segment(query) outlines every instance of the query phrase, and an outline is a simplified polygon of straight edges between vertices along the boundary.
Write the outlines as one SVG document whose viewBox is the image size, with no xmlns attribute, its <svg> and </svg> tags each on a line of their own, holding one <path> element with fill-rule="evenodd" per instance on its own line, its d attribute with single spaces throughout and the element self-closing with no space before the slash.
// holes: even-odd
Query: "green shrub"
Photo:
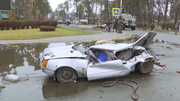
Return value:
<svg viewBox="0 0 180 101">
<path fill-rule="evenodd" d="M 40 31 L 55 31 L 55 27 L 53 26 L 41 26 L 40 29 Z"/>
<path fill-rule="evenodd" d="M 57 27 L 57 23 L 58 24 L 56 20 L 53 20 L 52 22 L 52 26 Z"/>
<path fill-rule="evenodd" d="M 6 30 L 9 30 L 11 27 L 11 22 L 7 20 L 6 22 L 5 20 L 5 24 Z"/>
<path fill-rule="evenodd" d="M 169 29 L 174 30 L 174 23 L 170 22 L 164 22 L 166 23 L 162 23 L 160 24 L 162 29 L 164 29 L 168 30 Z"/>
<path fill-rule="evenodd" d="M 38 22 L 38 26 L 40 29 L 40 26 L 43 26 L 43 22 L 45 21 L 41 20 L 39 21 Z"/>
<path fill-rule="evenodd" d="M 31 26 L 31 21 L 27 20 L 26 21 L 25 25 L 26 29 L 29 29 L 29 26 Z"/>
<path fill-rule="evenodd" d="M 17 29 L 20 29 L 21 27 L 20 28 L 21 24 L 21 23 L 18 19 L 17 24 Z"/>
<path fill-rule="evenodd" d="M 11 22 L 11 26 L 13 30 L 16 30 L 17 26 L 17 21 L 15 20 L 11 20 L 13 21 L 9 21 Z"/>
<path fill-rule="evenodd" d="M 34 28 L 38 28 L 38 21 L 34 21 Z"/>
<path fill-rule="evenodd" d="M 21 29 L 25 29 L 26 23 L 26 21 L 22 20 L 20 20 L 20 27 Z"/>
<path fill-rule="evenodd" d="M 5 29 L 4 23 L 5 25 L 5 21 L 1 20 L 0 23 L 0 29 L 3 30 Z"/>
</svg>

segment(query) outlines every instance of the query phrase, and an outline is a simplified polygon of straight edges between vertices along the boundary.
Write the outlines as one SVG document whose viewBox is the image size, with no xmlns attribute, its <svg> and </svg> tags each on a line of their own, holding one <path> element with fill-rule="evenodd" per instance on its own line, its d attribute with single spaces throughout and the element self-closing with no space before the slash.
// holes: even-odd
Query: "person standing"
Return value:
<svg viewBox="0 0 180 101">
<path fill-rule="evenodd" d="M 177 22 L 175 25 L 175 34 L 176 36 L 179 28 Z"/>
<path fill-rule="evenodd" d="M 154 31 L 155 26 L 153 22 L 151 25 L 151 31 Z"/>
<path fill-rule="evenodd" d="M 119 26 L 119 22 L 117 18 L 115 21 L 115 24 L 116 32 L 118 32 Z"/>
</svg>

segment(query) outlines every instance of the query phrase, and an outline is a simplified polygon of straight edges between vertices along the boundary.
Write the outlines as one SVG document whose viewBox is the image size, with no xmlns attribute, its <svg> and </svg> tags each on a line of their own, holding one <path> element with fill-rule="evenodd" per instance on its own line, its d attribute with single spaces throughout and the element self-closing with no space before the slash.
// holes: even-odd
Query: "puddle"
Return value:
<svg viewBox="0 0 180 101">
<path fill-rule="evenodd" d="M 3 97 L 3 101 L 12 100 L 12 99 L 17 100 L 21 100 L 19 99 L 23 97 L 22 96 L 26 97 L 28 100 L 26 101 L 32 101 L 32 99 L 31 98 L 39 96 L 38 97 L 37 101 L 38 100 L 53 98 L 60 98 L 65 99 L 71 96 L 73 100 L 73 96 L 79 94 L 79 95 L 87 91 L 96 91 L 96 92 L 92 94 L 99 94 L 97 87 L 101 86 L 101 85 L 105 80 L 100 80 L 93 82 L 88 82 L 87 79 L 80 79 L 75 83 L 60 84 L 56 82 L 54 82 L 52 78 L 49 78 L 46 74 L 41 71 L 39 63 L 40 59 L 40 57 L 44 49 L 48 47 L 53 47 L 70 45 L 74 45 L 76 44 L 81 45 L 84 47 L 88 47 L 95 44 L 95 42 L 69 42 L 65 43 L 35 43 L 15 44 L 2 44 L 0 45 L 0 49 L 2 50 L 13 49 L 7 53 L 2 53 L 5 51 L 0 51 L 0 54 L 9 55 L 14 58 L 14 61 L 8 62 L 7 63 L 0 66 L 0 78 L 2 78 L 8 74 L 14 74 L 19 76 L 21 80 L 20 81 L 16 83 L 12 83 L 7 81 L 1 81 L 7 87 L 3 89 L 4 93 Z M 139 38 L 135 38 L 137 39 L 122 41 L 123 40 L 117 41 L 116 42 L 118 43 L 123 42 L 130 43 L 135 41 Z M 130 78 L 135 78 L 133 77 L 139 78 L 143 78 L 138 74 L 132 74 L 131 73 Z M 10 61 L 8 58 L 3 60 L 4 61 Z M 16 94 L 16 98 L 14 94 L 16 92 L 19 94 Z M 15 98 L 10 98 L 7 96 L 11 96 Z"/>
<path fill-rule="evenodd" d="M 60 46 L 73 45 L 78 44 L 76 45 L 81 45 L 84 47 L 88 47 L 95 44 L 95 42 L 93 41 L 88 41 L 86 42 L 75 42 L 57 43 L 34 43 L 16 44 L 1 44 L 0 47 L 1 51 L 0 52 L 1 57 L 5 57 L 0 59 L 0 76 L 4 76 L 7 74 L 13 74 L 21 76 L 21 75 L 25 76 L 31 74 L 37 75 L 39 74 L 33 71 L 41 70 L 39 65 L 40 57 L 44 49 L 48 47 L 55 47 Z M 130 40 L 122 41 L 124 40 L 120 40 L 115 42 L 119 43 L 124 42 L 129 43 L 135 40 Z"/>
<path fill-rule="evenodd" d="M 67 97 L 72 96 L 78 93 L 83 93 L 83 92 L 88 90 L 88 86 L 91 86 L 87 80 L 78 80 L 78 82 L 74 83 L 60 84 L 56 82 L 50 82 L 45 85 L 42 86 L 42 93 L 44 98 L 47 99 L 51 98 L 52 97 L 56 97 L 60 98 L 59 97 L 63 98 L 63 99 Z"/>
</svg>

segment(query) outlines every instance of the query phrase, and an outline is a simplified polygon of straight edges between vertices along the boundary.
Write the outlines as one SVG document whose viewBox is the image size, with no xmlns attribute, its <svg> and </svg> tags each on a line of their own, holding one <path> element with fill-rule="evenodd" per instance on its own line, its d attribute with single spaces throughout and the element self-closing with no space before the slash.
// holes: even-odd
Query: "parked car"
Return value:
<svg viewBox="0 0 180 101">
<path fill-rule="evenodd" d="M 88 25 L 86 24 L 88 24 L 88 20 L 86 19 L 81 19 L 78 21 L 82 24 Z"/>
<path fill-rule="evenodd" d="M 58 24 L 63 24 L 63 21 L 61 20 L 57 20 Z"/>
<path fill-rule="evenodd" d="M 69 19 L 65 19 L 64 24 L 71 24 L 71 21 Z"/>
<path fill-rule="evenodd" d="M 140 73 L 144 74 L 148 74 L 152 71 L 153 67 L 154 56 L 150 55 L 146 49 L 145 47 L 151 42 L 153 38 L 156 34 L 155 32 L 148 32 L 135 42 L 133 43 L 118 43 L 114 44 L 112 43 L 97 45 L 90 46 L 86 51 L 83 47 L 74 45 L 62 46 L 63 47 L 46 48 L 44 51 L 42 57 L 41 55 L 40 63 L 42 71 L 50 76 L 54 77 L 54 79 L 61 83 L 71 82 L 79 78 L 87 78 L 89 81 L 94 80 L 110 78 L 123 76 L 127 75 L 131 72 L 135 71 L 135 69 L 139 70 Z"/>
</svg>

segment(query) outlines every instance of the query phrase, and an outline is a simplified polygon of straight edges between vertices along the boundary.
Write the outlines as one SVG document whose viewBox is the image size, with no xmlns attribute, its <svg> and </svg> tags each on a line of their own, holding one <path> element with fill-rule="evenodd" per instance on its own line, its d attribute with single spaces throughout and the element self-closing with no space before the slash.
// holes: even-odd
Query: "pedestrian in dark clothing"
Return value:
<svg viewBox="0 0 180 101">
<path fill-rule="evenodd" d="M 151 31 L 154 31 L 155 26 L 153 22 L 151 25 Z"/>
</svg>

